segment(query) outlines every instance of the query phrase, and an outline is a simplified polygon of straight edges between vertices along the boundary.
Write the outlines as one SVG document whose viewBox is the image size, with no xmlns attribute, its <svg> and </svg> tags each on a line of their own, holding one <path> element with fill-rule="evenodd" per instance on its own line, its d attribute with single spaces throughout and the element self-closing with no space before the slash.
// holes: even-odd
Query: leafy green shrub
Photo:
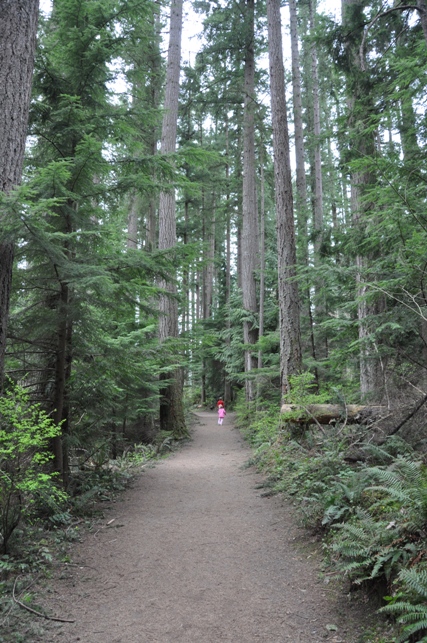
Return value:
<svg viewBox="0 0 427 643">
<path fill-rule="evenodd" d="M 313 373 L 307 371 L 290 377 L 290 390 L 287 396 L 287 403 L 303 406 L 307 406 L 310 404 L 321 404 L 329 401 L 330 395 L 328 391 L 319 392 L 316 389 L 315 377 Z"/>
<path fill-rule="evenodd" d="M 127 470 L 141 465 L 156 457 L 157 453 L 157 449 L 155 445 L 151 444 L 136 444 L 124 450 L 122 454 L 113 463 L 121 470 Z"/>
<path fill-rule="evenodd" d="M 90 515 L 96 508 L 99 502 L 109 501 L 126 488 L 141 465 L 157 458 L 167 450 L 172 448 L 172 437 L 170 433 L 162 432 L 158 444 L 135 444 L 127 447 L 120 456 L 113 460 L 100 458 L 95 460 L 91 456 L 85 467 L 74 472 L 71 481 L 70 489 L 71 493 L 70 505 L 72 516 L 78 516 Z M 67 514 L 58 514 L 49 518 L 53 524 L 66 524 Z"/>
<path fill-rule="evenodd" d="M 43 498 L 48 499 L 50 504 L 56 504 L 63 500 L 65 496 L 55 485 L 54 475 L 48 471 L 46 466 L 52 456 L 48 451 L 49 441 L 61 431 L 38 405 L 30 403 L 28 396 L 20 387 L 11 385 L 7 393 L 0 398 L 0 552 L 6 553 L 10 537 L 18 525 L 22 516 L 30 517 L 37 502 L 43 502 Z"/>
</svg>

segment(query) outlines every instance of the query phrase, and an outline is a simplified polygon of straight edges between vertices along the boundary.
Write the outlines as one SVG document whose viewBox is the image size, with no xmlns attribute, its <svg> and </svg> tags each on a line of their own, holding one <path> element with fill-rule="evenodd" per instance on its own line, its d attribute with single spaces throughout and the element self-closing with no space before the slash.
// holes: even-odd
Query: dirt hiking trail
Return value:
<svg viewBox="0 0 427 643">
<path fill-rule="evenodd" d="M 71 625 L 48 622 L 41 641 L 71 643 L 213 643 L 225 641 L 236 643 L 277 643 L 353 642 L 358 641 L 356 619 L 345 598 L 320 579 L 312 557 L 298 541 L 303 537 L 281 499 L 263 497 L 258 486 L 262 479 L 254 470 L 242 467 L 250 456 L 250 450 L 232 424 L 233 413 L 228 415 L 223 426 L 217 426 L 216 413 L 200 412 L 192 441 L 176 453 L 143 473 L 109 510 L 99 527 L 73 548 L 73 566 L 50 582 L 50 593 L 44 595 L 47 610 L 75 620 Z"/>
</svg>

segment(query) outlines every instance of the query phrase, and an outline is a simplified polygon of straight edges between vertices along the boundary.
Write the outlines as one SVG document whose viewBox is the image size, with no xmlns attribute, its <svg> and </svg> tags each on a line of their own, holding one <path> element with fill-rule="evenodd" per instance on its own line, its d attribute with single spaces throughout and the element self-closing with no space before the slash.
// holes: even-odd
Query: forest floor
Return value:
<svg viewBox="0 0 427 643">
<path fill-rule="evenodd" d="M 215 643 L 224 641 L 240 643 L 316 643 L 321 641 L 353 643 L 366 640 L 361 633 L 374 614 L 367 604 L 350 598 L 343 591 L 342 583 L 328 582 L 329 576 L 321 573 L 319 543 L 298 527 L 291 507 L 281 497 L 264 497 L 261 490 L 262 477 L 246 464 L 252 452 L 232 425 L 233 413 L 228 414 L 223 426 L 218 426 L 215 412 L 199 412 L 191 441 L 169 457 L 143 472 L 115 503 L 110 503 L 101 522 L 72 547 L 72 563 L 37 589 L 37 602 L 50 613 L 76 621 L 72 623 L 41 621 L 42 630 L 30 640 L 45 643 Z"/>
</svg>

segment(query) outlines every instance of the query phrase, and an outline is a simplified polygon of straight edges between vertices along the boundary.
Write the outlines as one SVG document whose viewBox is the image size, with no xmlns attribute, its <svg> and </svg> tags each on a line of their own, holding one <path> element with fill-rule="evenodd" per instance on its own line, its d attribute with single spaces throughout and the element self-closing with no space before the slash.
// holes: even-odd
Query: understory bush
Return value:
<svg viewBox="0 0 427 643">
<path fill-rule="evenodd" d="M 375 585 L 389 594 L 384 612 L 395 616 L 401 627 L 400 642 L 427 641 L 427 468 L 422 458 L 403 440 L 395 435 L 381 445 L 374 445 L 369 427 L 348 424 L 344 421 L 331 425 L 293 425 L 292 420 L 284 422 L 277 407 L 263 409 L 258 413 L 246 405 L 237 406 L 238 423 L 244 427 L 243 433 L 255 449 L 251 461 L 267 475 L 268 493 L 282 492 L 292 499 L 305 526 L 323 538 L 325 555 L 329 565 L 340 574 L 344 573 L 353 585 L 366 587 Z M 309 403 L 302 393 L 302 404 L 317 403 L 311 393 Z"/>
<path fill-rule="evenodd" d="M 53 457 L 48 449 L 50 441 L 61 431 L 39 406 L 31 403 L 25 391 L 18 386 L 10 384 L 8 390 L 0 399 L 0 553 L 6 554 L 10 538 L 22 519 L 31 520 L 35 512 L 41 505 L 48 506 L 53 512 L 64 501 L 65 495 L 55 483 L 55 476 L 48 468 L 48 462 Z"/>
<path fill-rule="evenodd" d="M 32 587 L 35 578 L 50 576 L 53 567 L 70 565 L 72 558 L 71 544 L 81 539 L 82 533 L 92 530 L 103 513 L 104 503 L 114 501 L 144 465 L 169 453 L 177 444 L 169 433 L 161 432 L 155 444 L 129 444 L 116 459 L 110 460 L 100 440 L 91 453 L 81 450 L 73 455 L 68 496 L 57 488 L 55 477 L 44 471 L 51 457 L 47 450 L 50 437 L 56 434 L 47 417 L 35 406 L 30 404 L 26 395 L 18 388 L 13 388 L 4 399 L 0 398 L 0 514 L 3 523 L 12 525 L 9 532 L 10 543 L 6 553 L 0 555 L 0 641 L 11 641 L 4 632 L 13 632 L 14 641 L 33 640 L 31 628 L 34 623 L 27 623 L 20 612 L 15 609 L 14 591 L 26 586 Z M 2 538 L 6 532 L 0 531 Z"/>
</svg>

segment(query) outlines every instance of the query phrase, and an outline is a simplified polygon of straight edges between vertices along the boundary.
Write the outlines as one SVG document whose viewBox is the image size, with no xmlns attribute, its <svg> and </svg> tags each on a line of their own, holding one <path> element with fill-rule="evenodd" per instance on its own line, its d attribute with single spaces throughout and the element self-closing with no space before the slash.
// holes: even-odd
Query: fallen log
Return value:
<svg viewBox="0 0 427 643">
<path fill-rule="evenodd" d="M 281 412 L 288 415 L 289 419 L 299 424 L 312 423 L 327 424 L 334 420 L 346 420 L 356 423 L 364 423 L 369 420 L 373 420 L 379 418 L 387 412 L 386 407 L 382 406 L 355 405 L 321 404 L 310 404 L 306 406 L 290 404 L 283 404 L 281 408 Z"/>
</svg>

